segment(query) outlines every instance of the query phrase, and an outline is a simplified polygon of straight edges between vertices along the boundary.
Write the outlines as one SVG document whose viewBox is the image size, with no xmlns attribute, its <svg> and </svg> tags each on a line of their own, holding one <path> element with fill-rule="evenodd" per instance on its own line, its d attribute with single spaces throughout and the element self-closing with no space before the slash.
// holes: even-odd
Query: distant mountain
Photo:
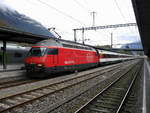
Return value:
<svg viewBox="0 0 150 113">
<path fill-rule="evenodd" d="M 143 49 L 141 42 L 132 42 L 134 43 L 129 43 L 122 46 L 121 48 L 128 49 L 128 48 L 131 49 Z"/>
<path fill-rule="evenodd" d="M 51 33 L 43 26 L 38 22 L 24 15 L 20 14 L 16 11 L 12 9 L 7 7 L 7 6 L 0 4 L 0 27 L 5 27 L 20 31 L 27 32 L 38 35 L 48 36 L 49 37 L 54 37 L 52 38 L 56 37 Z"/>
<path fill-rule="evenodd" d="M 134 43 L 129 43 L 122 46 L 121 48 L 126 49 L 143 49 L 141 42 L 132 42 Z M 130 53 L 134 54 L 138 54 L 143 55 L 143 52 L 141 51 L 133 51 Z"/>
</svg>

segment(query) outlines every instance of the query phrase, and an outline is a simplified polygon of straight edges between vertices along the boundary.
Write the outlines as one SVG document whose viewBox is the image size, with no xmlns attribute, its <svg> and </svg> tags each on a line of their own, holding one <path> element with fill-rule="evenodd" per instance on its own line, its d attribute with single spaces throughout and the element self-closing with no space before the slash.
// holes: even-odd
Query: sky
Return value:
<svg viewBox="0 0 150 113">
<path fill-rule="evenodd" d="M 131 0 L 1 0 L 1 4 L 4 4 L 16 10 L 20 13 L 25 15 L 39 22 L 43 25 L 48 28 L 55 27 L 55 31 L 62 37 L 62 39 L 70 40 L 74 40 L 74 36 L 73 29 L 78 28 L 87 27 L 91 27 L 92 25 L 92 16 L 91 12 L 96 12 L 95 15 L 95 26 L 113 25 L 116 24 L 132 23 L 136 23 L 136 22 L 131 2 Z M 114 46 L 119 46 L 117 45 L 122 44 L 129 43 L 139 41 L 140 39 L 137 27 L 133 26 L 134 27 L 115 28 L 92 31 L 85 31 L 85 37 L 86 41 L 85 42 L 86 44 L 97 45 L 110 45 L 111 41 L 111 33 L 113 33 L 113 42 Z M 82 38 L 82 34 L 79 30 L 77 33 L 77 42 L 81 42 Z"/>
</svg>

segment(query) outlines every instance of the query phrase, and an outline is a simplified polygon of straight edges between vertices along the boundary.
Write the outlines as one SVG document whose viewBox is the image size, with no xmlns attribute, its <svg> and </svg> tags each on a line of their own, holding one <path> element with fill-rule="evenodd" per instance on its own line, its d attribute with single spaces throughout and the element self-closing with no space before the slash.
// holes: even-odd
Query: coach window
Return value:
<svg viewBox="0 0 150 113">
<path fill-rule="evenodd" d="M 2 55 L 0 53 L 0 67 L 2 64 L 2 59 L 3 61 L 2 56 Z"/>
<path fill-rule="evenodd" d="M 49 48 L 47 54 L 50 55 L 57 55 L 58 53 L 58 49 L 54 48 Z"/>
<path fill-rule="evenodd" d="M 17 52 L 15 52 L 14 57 L 19 57 L 17 58 L 22 57 L 22 54 Z"/>
</svg>

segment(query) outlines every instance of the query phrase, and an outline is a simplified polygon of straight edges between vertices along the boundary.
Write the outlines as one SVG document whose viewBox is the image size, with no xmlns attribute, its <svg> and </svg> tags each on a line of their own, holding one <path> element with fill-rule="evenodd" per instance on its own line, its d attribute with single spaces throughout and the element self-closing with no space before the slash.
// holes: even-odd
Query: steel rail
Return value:
<svg viewBox="0 0 150 113">
<path fill-rule="evenodd" d="M 0 111 L 1 112 L 9 111 L 9 110 L 22 105 L 33 101 L 46 96 L 51 94 L 49 93 L 44 95 L 43 95 L 39 97 L 34 98 L 34 99 L 23 102 L 14 106 L 12 106 L 7 109 Z M 103 73 L 99 73 L 99 74 L 93 77 L 91 77 L 83 81 L 81 81 L 75 84 L 73 84 L 67 87 L 71 87 L 82 82 L 84 82 L 91 79 L 101 75 L 105 73 L 105 72 L 108 72 L 114 70 L 114 68 L 112 69 L 111 69 L 107 71 L 106 70 L 105 68 L 105 71 Z M 81 76 L 77 77 L 75 77 L 68 80 L 69 79 L 59 82 L 60 83 L 51 84 L 50 86 L 45 86 L 48 87 L 49 87 L 53 85 L 55 85 L 66 82 L 70 80 L 71 80 L 83 77 L 84 76 L 79 77 Z M 10 98 L 24 94 L 38 90 L 43 89 L 43 87 L 41 88 L 27 92 L 15 95 L 11 96 L 9 98 Z M 65 86 L 64 88 L 58 89 L 60 90 L 56 90 L 53 92 L 50 93 L 55 93 L 66 88 Z M 89 73 L 88 75 L 93 74 L 98 72 L 91 72 L 93 73 Z M 0 99 L 2 100 L 7 99 L 8 97 L 6 98 Z M 119 68 L 117 67 L 119 66 L 115 67 L 116 68 Z M 102 71 L 101 69 L 100 71 Z"/>
<path fill-rule="evenodd" d="M 74 96 L 70 97 L 70 98 L 63 101 L 57 103 L 53 106 L 51 106 L 47 109 L 40 111 L 38 112 L 40 113 L 44 113 L 42 112 L 47 113 L 48 113 L 63 105 L 66 103 L 67 103 L 78 97 L 88 91 L 92 88 L 93 88 L 100 84 L 102 82 L 98 83 L 92 87 L 84 91 L 80 94 L 78 94 Z M 122 76 L 126 73 L 128 73 L 132 68 L 129 69 L 129 70 L 121 75 Z M 114 73 L 115 74 L 118 72 Z M 102 91 L 103 91 L 103 90 L 102 89 Z M 75 113 L 76 113 L 76 112 L 75 111 Z"/>
<path fill-rule="evenodd" d="M 123 103 L 124 105 L 126 98 L 127 100 L 127 96 L 129 95 L 129 93 L 131 90 L 133 86 L 136 81 L 138 74 L 139 76 L 140 70 L 138 70 L 135 75 L 126 93 L 118 109 L 116 113 L 119 113 L 120 112 L 122 107 L 123 107 Z"/>
<path fill-rule="evenodd" d="M 31 83 L 37 82 L 38 81 L 42 81 L 40 80 L 34 80 L 30 79 L 32 80 L 28 79 L 23 79 L 21 80 L 17 80 L 6 82 L 0 84 L 0 90 L 6 88 L 14 87 L 20 85 Z"/>
<path fill-rule="evenodd" d="M 99 93 L 91 99 L 85 104 L 76 111 L 75 112 L 75 113 L 79 113 L 80 112 L 86 107 L 96 98 L 103 93 L 105 93 L 103 92 L 109 89 L 107 88 L 109 88 L 118 81 L 126 74 L 131 70 L 134 68 L 134 67 L 129 70 L 129 71 L 118 78 L 109 85 Z"/>
<path fill-rule="evenodd" d="M 45 86 L 38 88 L 28 91 L 15 94 L 16 95 L 9 96 L 7 97 L 6 98 L 15 96 L 20 94 L 24 94 L 25 93 L 34 91 L 47 87 L 54 85 L 58 85 L 57 84 L 65 82 L 76 79 L 83 77 L 85 77 L 85 74 L 83 74 L 79 76 L 72 76 L 74 77 L 64 79 L 51 84 L 49 84 Z M 121 67 L 120 65 L 116 65 L 116 66 L 109 70 L 105 70 L 110 68 L 112 67 L 106 67 L 100 70 L 93 72 L 89 72 L 91 73 L 86 74 L 87 76 L 97 72 L 104 71 L 104 72 L 99 73 L 102 74 L 110 71 L 114 69 L 118 69 L 116 68 Z M 5 98 L 5 97 L 0 99 L 0 100 L 5 99 Z M 125 64 L 120 64 L 123 65 Z"/>
</svg>

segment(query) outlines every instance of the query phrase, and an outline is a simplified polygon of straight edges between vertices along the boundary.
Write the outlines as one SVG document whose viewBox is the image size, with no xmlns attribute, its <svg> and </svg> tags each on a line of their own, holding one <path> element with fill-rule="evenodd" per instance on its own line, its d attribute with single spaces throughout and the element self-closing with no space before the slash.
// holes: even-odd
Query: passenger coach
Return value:
<svg viewBox="0 0 150 113">
<path fill-rule="evenodd" d="M 123 54 L 115 52 L 108 51 L 104 50 L 98 50 L 99 56 L 99 62 L 101 65 L 106 64 L 115 63 L 127 60 L 130 60 L 134 58 L 134 56 L 133 55 Z"/>
</svg>

